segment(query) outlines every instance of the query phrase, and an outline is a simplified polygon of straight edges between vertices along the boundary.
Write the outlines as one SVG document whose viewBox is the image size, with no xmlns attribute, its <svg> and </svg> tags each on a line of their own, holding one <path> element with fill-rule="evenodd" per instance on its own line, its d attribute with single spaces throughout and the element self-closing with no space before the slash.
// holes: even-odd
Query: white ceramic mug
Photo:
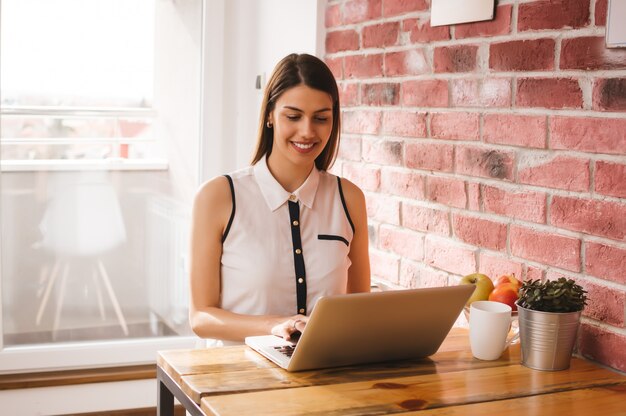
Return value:
<svg viewBox="0 0 626 416">
<path fill-rule="evenodd" d="M 510 340 L 507 340 L 507 336 L 511 327 L 511 316 L 512 310 L 510 306 L 499 302 L 489 301 L 476 301 L 470 304 L 470 316 L 469 320 L 470 334 L 470 345 L 473 356 L 482 360 L 495 360 L 499 358 L 503 352 L 511 343 L 517 339 L 518 334 L 514 335 Z"/>
</svg>

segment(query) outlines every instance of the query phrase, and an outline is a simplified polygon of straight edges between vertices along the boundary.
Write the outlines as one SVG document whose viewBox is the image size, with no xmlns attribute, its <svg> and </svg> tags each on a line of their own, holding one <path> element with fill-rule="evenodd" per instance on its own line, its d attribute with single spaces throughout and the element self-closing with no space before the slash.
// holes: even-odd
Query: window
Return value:
<svg viewBox="0 0 626 416">
<path fill-rule="evenodd" d="M 2 0 L 0 14 L 0 137 L 1 317 L 0 370 L 72 366 L 154 360 L 154 354 L 144 351 L 192 342 L 187 322 L 187 246 L 191 199 L 197 185 L 200 134 L 202 46 L 202 0 L 179 2 L 151 0 Z M 49 354 L 46 362 L 33 358 L 33 354 Z"/>
</svg>

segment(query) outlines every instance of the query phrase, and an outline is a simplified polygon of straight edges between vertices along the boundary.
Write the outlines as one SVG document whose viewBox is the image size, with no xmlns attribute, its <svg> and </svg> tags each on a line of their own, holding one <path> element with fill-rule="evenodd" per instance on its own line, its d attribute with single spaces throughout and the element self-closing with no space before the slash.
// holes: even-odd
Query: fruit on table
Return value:
<svg viewBox="0 0 626 416">
<path fill-rule="evenodd" d="M 498 278 L 495 282 L 495 287 L 497 287 L 503 284 L 511 284 L 518 287 L 518 291 L 521 286 L 522 286 L 522 282 L 518 279 L 515 277 L 515 273 L 510 275 L 503 275 Z"/>
<path fill-rule="evenodd" d="M 494 289 L 494 285 L 491 279 L 487 275 L 480 273 L 474 273 L 465 276 L 460 280 L 460 284 L 470 284 L 476 286 L 474 291 L 472 295 L 467 302 L 466 305 L 469 306 L 472 302 L 482 300 L 488 300 L 490 294 Z"/>
<path fill-rule="evenodd" d="M 500 302 L 511 306 L 512 310 L 515 311 L 517 310 L 517 306 L 515 302 L 518 300 L 518 294 L 520 286 L 519 281 L 513 277 L 517 281 L 512 283 L 511 281 L 497 279 L 500 283 L 496 285 L 493 291 L 489 294 L 488 300 L 493 301 Z"/>
</svg>

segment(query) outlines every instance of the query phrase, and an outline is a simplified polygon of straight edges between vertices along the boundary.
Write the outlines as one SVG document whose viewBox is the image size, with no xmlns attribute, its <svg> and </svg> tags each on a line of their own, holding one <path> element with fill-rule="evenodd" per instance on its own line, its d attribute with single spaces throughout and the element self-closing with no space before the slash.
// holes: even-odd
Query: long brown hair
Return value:
<svg viewBox="0 0 626 416">
<path fill-rule="evenodd" d="M 332 112 L 333 118 L 333 124 L 329 140 L 323 151 L 315 160 L 316 167 L 320 170 L 325 171 L 332 166 L 336 157 L 339 145 L 340 117 L 340 108 L 338 88 L 334 76 L 326 64 L 317 57 L 306 54 L 290 54 L 281 60 L 276 66 L 266 86 L 260 113 L 256 149 L 251 163 L 255 164 L 262 158 L 271 154 L 273 145 L 273 127 L 267 127 L 269 113 L 274 110 L 276 102 L 282 94 L 291 88 L 300 85 L 305 85 L 311 88 L 328 93 L 331 97 L 333 104 Z"/>
</svg>

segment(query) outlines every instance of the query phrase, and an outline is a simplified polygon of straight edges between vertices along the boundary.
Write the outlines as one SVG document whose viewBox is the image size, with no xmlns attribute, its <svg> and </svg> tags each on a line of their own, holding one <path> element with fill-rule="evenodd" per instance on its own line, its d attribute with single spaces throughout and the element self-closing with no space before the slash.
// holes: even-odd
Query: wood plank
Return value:
<svg viewBox="0 0 626 416">
<path fill-rule="evenodd" d="M 560 414 L 570 416 L 586 416 L 599 413 L 606 415 L 621 415 L 626 414 L 626 384 L 620 384 L 548 394 L 542 394 L 534 396 L 449 407 L 402 413 L 399 415 L 432 416 L 468 416 L 497 415 L 518 416 L 541 415 L 553 415 Z"/>
<path fill-rule="evenodd" d="M 292 415 L 312 414 L 337 415 L 386 414 L 499 400 L 579 389 L 597 387 L 626 382 L 626 377 L 599 367 L 586 361 L 574 358 L 570 370 L 551 372 L 544 372 L 529 369 L 518 364 L 506 366 L 506 372 L 500 367 L 475 369 L 470 371 L 461 371 L 348 383 L 206 397 L 201 400 L 202 410 L 208 414 L 225 415 L 269 414 Z"/>
<path fill-rule="evenodd" d="M 166 350 L 158 352 L 157 363 L 177 384 L 181 385 L 189 396 L 197 399 L 198 404 L 203 392 L 201 388 L 195 386 L 184 389 L 183 377 L 198 374 L 204 374 L 210 377 L 218 377 L 222 374 L 228 374 L 236 372 L 246 372 L 264 369 L 268 372 L 279 368 L 265 358 L 254 352 L 245 345 L 235 346 L 199 349 Z M 469 347 L 468 330 L 464 328 L 453 328 L 444 341 L 439 351 L 467 350 Z"/>
<path fill-rule="evenodd" d="M 519 345 L 515 345 L 505 352 L 499 360 L 483 361 L 473 358 L 470 350 L 437 352 L 432 358 L 417 360 L 410 360 L 354 366 L 290 373 L 276 366 L 245 371 L 190 375 L 182 377 L 182 390 L 193 400 L 197 403 L 205 396 L 310 386 L 353 382 L 358 381 L 374 380 L 466 370 L 479 368 L 498 367 L 518 364 L 520 360 L 520 350 Z"/>
<path fill-rule="evenodd" d="M 207 373 L 210 374 L 217 374 L 225 372 L 233 372 L 272 367 L 273 364 L 261 356 L 253 352 L 247 346 L 238 346 L 220 347 L 205 349 L 197 349 L 171 350 L 159 351 L 157 357 L 157 364 L 175 381 L 180 385 L 182 376 L 186 375 Z"/>
</svg>

